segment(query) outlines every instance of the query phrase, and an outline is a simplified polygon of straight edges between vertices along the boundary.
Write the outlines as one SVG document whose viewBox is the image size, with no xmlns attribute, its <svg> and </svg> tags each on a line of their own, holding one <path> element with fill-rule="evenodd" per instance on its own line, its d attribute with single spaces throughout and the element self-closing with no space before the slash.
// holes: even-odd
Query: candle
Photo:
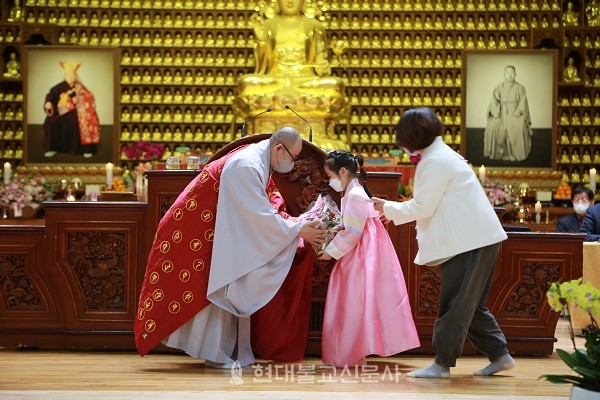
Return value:
<svg viewBox="0 0 600 400">
<path fill-rule="evenodd" d="M 595 168 L 591 168 L 589 171 L 590 179 L 590 188 L 595 194 L 596 188 L 596 170 Z"/>
<path fill-rule="evenodd" d="M 11 176 L 11 165 L 9 162 L 5 162 L 4 167 L 4 184 L 8 184 L 10 180 Z"/>
<path fill-rule="evenodd" d="M 484 166 L 482 165 L 479 169 L 479 177 L 480 181 L 483 181 L 485 178 L 486 171 Z"/>
<path fill-rule="evenodd" d="M 109 162 L 109 163 L 106 164 L 106 184 L 109 189 L 112 188 L 113 174 L 113 164 Z"/>
<path fill-rule="evenodd" d="M 539 214 L 542 210 L 542 206 L 540 201 L 537 201 L 535 204 L 535 212 Z"/>
</svg>

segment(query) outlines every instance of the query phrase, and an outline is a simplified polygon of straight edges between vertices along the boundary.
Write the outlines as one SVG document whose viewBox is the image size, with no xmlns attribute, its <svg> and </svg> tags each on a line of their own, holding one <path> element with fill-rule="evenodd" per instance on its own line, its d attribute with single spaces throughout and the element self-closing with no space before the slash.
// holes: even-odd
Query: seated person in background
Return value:
<svg viewBox="0 0 600 400">
<path fill-rule="evenodd" d="M 557 232 L 579 232 L 581 231 L 583 219 L 588 209 L 594 202 L 594 194 L 590 189 L 582 186 L 578 186 L 573 189 L 571 196 L 571 199 L 573 206 L 574 213 L 562 217 L 557 220 Z"/>
<path fill-rule="evenodd" d="M 596 205 L 589 207 L 583 219 L 581 227 L 581 231 L 587 234 L 586 241 L 591 242 L 596 241 L 600 241 L 600 203 L 596 204 Z"/>
</svg>

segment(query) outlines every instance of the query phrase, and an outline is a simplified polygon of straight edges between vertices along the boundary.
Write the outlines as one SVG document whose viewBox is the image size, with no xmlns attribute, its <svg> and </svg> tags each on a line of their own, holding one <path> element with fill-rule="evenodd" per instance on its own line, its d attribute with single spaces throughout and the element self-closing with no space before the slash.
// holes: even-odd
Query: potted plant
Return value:
<svg viewBox="0 0 600 400">
<path fill-rule="evenodd" d="M 570 399 L 598 399 L 600 395 L 600 332 L 595 318 L 600 312 L 600 290 L 594 287 L 590 282 L 582 283 L 582 278 L 562 283 L 552 283 L 547 293 L 548 302 L 551 308 L 560 313 L 565 308 L 569 323 L 570 335 L 575 352 L 570 353 L 561 349 L 555 350 L 559 356 L 577 375 L 569 374 L 559 375 L 549 374 L 539 377 L 553 383 L 562 383 L 573 384 Z M 575 341 L 572 322 L 568 311 L 570 306 L 578 307 L 590 317 L 590 326 L 584 330 L 585 349 L 578 349 Z"/>
</svg>

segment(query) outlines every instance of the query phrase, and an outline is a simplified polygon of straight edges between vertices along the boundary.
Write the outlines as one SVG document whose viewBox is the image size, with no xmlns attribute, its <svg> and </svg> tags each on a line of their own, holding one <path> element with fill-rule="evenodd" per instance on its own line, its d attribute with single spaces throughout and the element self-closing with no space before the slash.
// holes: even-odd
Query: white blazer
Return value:
<svg viewBox="0 0 600 400">
<path fill-rule="evenodd" d="M 385 217 L 397 225 L 416 220 L 417 238 L 419 249 L 414 262 L 419 265 L 427 265 L 438 260 L 445 260 L 456 255 L 503 241 L 507 236 L 478 179 L 466 160 L 443 142 L 439 135 L 431 145 L 424 149 L 416 168 L 414 180 L 413 198 L 405 202 L 386 202 L 383 209 Z"/>
</svg>

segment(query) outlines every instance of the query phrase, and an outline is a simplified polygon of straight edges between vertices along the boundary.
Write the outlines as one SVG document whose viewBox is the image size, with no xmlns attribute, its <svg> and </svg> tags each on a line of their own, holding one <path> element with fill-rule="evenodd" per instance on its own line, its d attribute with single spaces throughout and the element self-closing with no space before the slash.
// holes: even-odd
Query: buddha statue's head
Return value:
<svg viewBox="0 0 600 400">
<path fill-rule="evenodd" d="M 280 14 L 286 16 L 296 16 L 301 14 L 304 6 L 304 0 L 278 0 L 279 10 L 280 8 Z"/>
</svg>

